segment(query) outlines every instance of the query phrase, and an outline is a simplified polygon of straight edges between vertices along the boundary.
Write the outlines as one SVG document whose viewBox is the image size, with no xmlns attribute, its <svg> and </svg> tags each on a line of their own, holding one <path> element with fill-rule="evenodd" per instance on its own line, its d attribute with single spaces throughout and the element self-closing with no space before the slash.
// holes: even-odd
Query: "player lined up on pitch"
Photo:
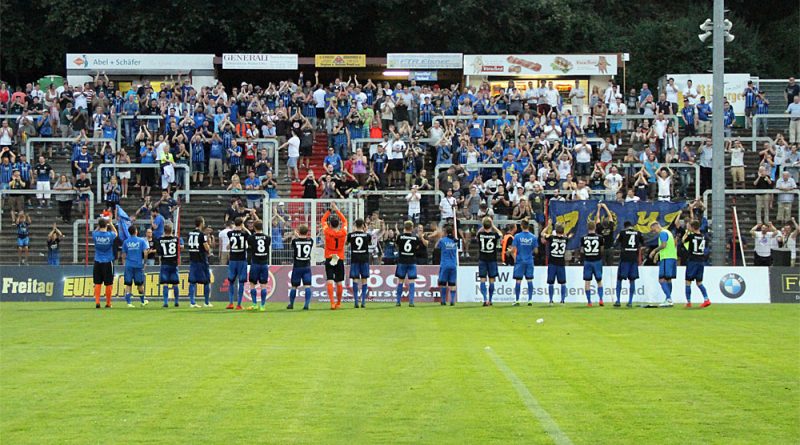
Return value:
<svg viewBox="0 0 800 445">
<path fill-rule="evenodd" d="M 523 280 L 527 281 L 527 304 L 533 305 L 535 259 L 540 243 L 546 247 L 548 304 L 554 304 L 556 281 L 560 288 L 560 304 L 566 303 L 568 296 L 566 258 L 568 244 L 572 235 L 565 230 L 564 224 L 550 220 L 541 232 L 541 241 L 531 230 L 531 223 L 525 218 L 505 234 L 496 227 L 491 217 L 485 217 L 474 237 L 479 249 L 478 279 L 483 306 L 492 306 L 499 272 L 498 252 L 504 265 L 513 265 L 514 305 L 519 307 Z M 348 219 L 333 203 L 320 220 L 324 242 L 324 258 L 327 296 L 332 310 L 340 308 L 344 294 L 346 246 L 350 251 L 350 271 L 354 308 L 365 308 L 369 294 L 370 258 L 369 246 L 374 242 L 363 219 L 356 219 L 353 231 L 348 233 Z M 242 310 L 245 282 L 250 282 L 251 310 L 265 311 L 268 291 L 271 237 L 263 233 L 263 223 L 256 217 L 248 223 L 248 215 L 234 219 L 234 227 L 226 234 L 230 253 L 228 268 L 228 309 Z M 629 280 L 628 307 L 632 307 L 644 244 L 642 234 L 627 220 L 611 246 L 605 245 L 607 238 L 596 231 L 601 220 L 599 215 L 587 224 L 587 234 L 580 239 L 579 250 L 583 265 L 584 292 L 588 306 L 592 307 L 592 280 L 596 283 L 598 306 L 604 306 L 603 268 L 608 249 L 618 246 L 620 257 L 618 265 L 615 306 L 619 308 L 623 281 Z M 184 243 L 168 223 L 154 247 L 139 235 L 136 226 L 128 227 L 121 248 L 125 263 L 124 278 L 126 304 L 132 308 L 133 287 L 137 288 L 142 306 L 149 304 L 145 294 L 144 261 L 153 250 L 161 257 L 159 284 L 162 288 L 163 307 L 169 307 L 169 289 L 173 290 L 175 307 L 179 306 L 178 285 L 179 255 Z M 399 307 L 405 294 L 411 308 L 415 303 L 418 252 L 428 246 L 428 241 L 417 235 L 413 221 L 406 221 L 396 239 L 398 258 L 394 274 L 397 281 L 395 300 Z M 312 297 L 312 254 L 314 243 L 308 225 L 301 225 L 288 237 L 293 257 L 288 309 L 292 310 L 298 293 L 304 293 L 304 310 L 309 310 Z M 458 259 L 463 246 L 454 224 L 446 224 L 437 231 L 436 247 L 440 257 L 437 281 L 442 305 L 457 303 Z M 206 307 L 212 307 L 210 299 L 209 241 L 205 233 L 205 220 L 198 216 L 193 230 L 188 233 L 186 246 L 190 256 L 189 279 L 190 308 L 201 308 L 196 302 L 198 286 L 202 283 Z M 100 289 L 106 285 L 106 307 L 110 307 L 113 284 L 114 241 L 118 231 L 108 219 L 101 218 L 93 235 L 95 246 L 94 282 L 96 307 L 100 308 Z M 702 282 L 706 254 L 706 242 L 697 220 L 692 220 L 680 241 L 690 255 L 685 277 L 687 307 L 691 307 L 691 282 L 696 283 L 703 297 L 703 308 L 711 304 Z M 658 246 L 648 255 L 659 260 L 659 283 L 666 297 L 660 307 L 672 307 L 672 283 L 677 271 L 677 242 L 671 232 L 655 221 L 649 228 L 658 240 Z"/>
</svg>

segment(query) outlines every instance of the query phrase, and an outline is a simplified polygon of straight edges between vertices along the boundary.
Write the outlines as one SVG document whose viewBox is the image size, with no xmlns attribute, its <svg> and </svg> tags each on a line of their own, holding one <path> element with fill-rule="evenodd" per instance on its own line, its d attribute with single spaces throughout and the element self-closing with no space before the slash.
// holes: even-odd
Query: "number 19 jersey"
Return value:
<svg viewBox="0 0 800 445">
<path fill-rule="evenodd" d="M 296 268 L 303 268 L 310 267 L 311 256 L 311 252 L 313 248 L 314 242 L 311 238 L 297 238 L 292 240 L 291 247 L 293 254 L 293 266 Z"/>
</svg>

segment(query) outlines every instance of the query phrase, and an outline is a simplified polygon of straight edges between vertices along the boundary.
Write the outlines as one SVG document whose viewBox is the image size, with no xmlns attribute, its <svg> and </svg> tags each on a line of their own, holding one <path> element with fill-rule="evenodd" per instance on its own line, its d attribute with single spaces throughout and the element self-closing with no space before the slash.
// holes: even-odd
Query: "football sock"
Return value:
<svg viewBox="0 0 800 445">
<path fill-rule="evenodd" d="M 124 296 L 125 299 L 127 304 L 131 304 L 132 296 L 133 295 L 129 292 L 126 292 Z"/>
<path fill-rule="evenodd" d="M 354 281 L 352 288 L 354 302 L 357 306 L 359 302 L 359 284 Z"/>
<path fill-rule="evenodd" d="M 239 280 L 238 284 L 237 293 L 237 303 L 240 307 L 243 299 L 244 289 L 244 281 Z"/>
<path fill-rule="evenodd" d="M 456 302 L 456 290 L 455 288 L 451 288 L 450 291 L 450 302 L 451 304 L 455 304 Z"/>
<path fill-rule="evenodd" d="M 492 282 L 490 282 L 489 285 L 489 302 L 491 303 L 492 301 L 495 289 L 495 284 Z"/>
<path fill-rule="evenodd" d="M 343 284 L 341 283 L 337 283 L 336 286 L 336 294 L 337 304 L 340 304 L 342 300 L 343 294 Z"/>
<path fill-rule="evenodd" d="M 661 282 L 660 285 L 661 288 L 664 293 L 666 298 L 668 299 L 670 298 L 670 294 L 668 288 L 668 286 L 666 282 Z"/>
<path fill-rule="evenodd" d="M 409 285 L 409 303 L 412 304 L 414 303 L 415 293 L 415 282 L 410 282 Z"/>
<path fill-rule="evenodd" d="M 514 289 L 515 295 L 515 301 L 518 302 L 520 297 L 521 287 L 521 283 L 519 282 L 518 281 L 515 285 Z"/>
<path fill-rule="evenodd" d="M 254 287 L 250 289 L 250 293 L 251 299 L 253 305 L 257 304 L 257 291 L 255 287 Z"/>
<path fill-rule="evenodd" d="M 589 303 L 591 303 L 591 289 L 589 288 L 590 289 L 586 289 L 585 292 L 588 304 Z"/>
<path fill-rule="evenodd" d="M 327 292 L 331 306 L 332 305 L 334 304 L 334 284 L 329 282 L 327 285 Z"/>
<path fill-rule="evenodd" d="M 635 293 L 636 289 L 635 284 L 635 280 L 630 280 L 629 294 L 629 298 L 628 303 L 631 304 L 633 300 Z"/>
<path fill-rule="evenodd" d="M 234 297 L 236 284 L 236 281 L 230 280 L 229 281 L 229 304 L 233 306 L 234 301 Z"/>
<path fill-rule="evenodd" d="M 691 285 L 686 285 L 685 287 L 685 291 L 686 301 L 689 302 L 691 301 Z"/>
<path fill-rule="evenodd" d="M 189 296 L 191 306 L 196 304 L 196 298 L 197 284 L 195 283 L 190 283 L 189 286 Z"/>
<path fill-rule="evenodd" d="M 533 291 L 533 285 L 532 281 L 528 281 L 527 284 L 527 288 L 528 302 L 530 302 L 532 301 Z"/>
<path fill-rule="evenodd" d="M 207 283 L 203 285 L 204 294 L 205 302 L 206 305 L 210 304 L 210 285 Z"/>
<path fill-rule="evenodd" d="M 105 296 L 106 304 L 109 305 L 111 304 L 112 295 L 113 289 L 113 285 L 108 285 L 110 286 L 105 286 Z"/>
<path fill-rule="evenodd" d="M 163 303 L 165 306 L 168 305 L 169 289 L 169 287 L 165 285 L 164 287 L 163 285 L 162 293 Z"/>
<path fill-rule="evenodd" d="M 173 285 L 174 303 L 177 305 L 179 302 L 179 290 L 178 285 Z"/>
<path fill-rule="evenodd" d="M 561 284 L 560 289 L 561 287 L 561 301 L 564 302 L 567 296 L 567 288 L 566 284 Z"/>
<path fill-rule="evenodd" d="M 615 288 L 616 293 L 616 301 L 618 302 L 620 301 L 621 293 L 622 281 L 618 279 L 616 289 Z"/>
<path fill-rule="evenodd" d="M 101 286 L 102 285 L 98 284 L 94 286 L 94 294 L 96 305 L 100 305 Z"/>
<path fill-rule="evenodd" d="M 308 287 L 306 288 L 305 289 L 305 299 L 304 308 L 308 308 L 310 304 L 312 296 L 312 293 L 310 288 Z"/>
<path fill-rule="evenodd" d="M 261 291 L 261 304 L 262 306 L 266 304 L 267 294 L 267 290 L 266 288 L 262 288 Z"/>
<path fill-rule="evenodd" d="M 144 292 L 140 292 L 140 301 L 143 305 L 144 304 L 145 298 L 145 294 Z"/>
<path fill-rule="evenodd" d="M 604 293 L 603 288 L 602 286 L 598 286 L 598 295 L 599 301 L 603 301 Z"/>
<path fill-rule="evenodd" d="M 708 296 L 707 291 L 704 285 L 703 284 L 699 284 L 701 285 L 698 285 L 699 290 L 700 290 L 704 300 L 708 300 Z"/>
<path fill-rule="evenodd" d="M 551 303 L 553 302 L 554 292 L 554 285 L 552 284 L 548 284 L 548 288 L 549 302 Z"/>
<path fill-rule="evenodd" d="M 672 298 L 672 294 L 673 286 L 671 281 L 669 281 L 668 283 L 667 281 L 668 298 L 670 299 Z"/>
<path fill-rule="evenodd" d="M 292 288 L 290 291 L 289 297 L 290 299 L 290 305 L 293 305 L 296 297 L 297 291 L 297 289 L 296 288 Z"/>
<path fill-rule="evenodd" d="M 401 300 L 403 288 L 403 284 L 401 283 L 397 285 L 396 292 L 396 303 L 399 304 L 401 303 Z"/>
<path fill-rule="evenodd" d="M 443 304 L 443 305 L 447 303 L 448 290 L 447 286 L 444 286 L 440 288 L 441 298 L 441 304 Z"/>
<path fill-rule="evenodd" d="M 363 283 L 361 289 L 361 301 L 362 305 L 365 304 L 368 294 L 368 285 L 367 283 Z"/>
<path fill-rule="evenodd" d="M 487 287 L 485 282 L 481 282 L 480 285 L 480 291 L 482 296 L 483 302 L 486 302 L 487 300 Z"/>
</svg>

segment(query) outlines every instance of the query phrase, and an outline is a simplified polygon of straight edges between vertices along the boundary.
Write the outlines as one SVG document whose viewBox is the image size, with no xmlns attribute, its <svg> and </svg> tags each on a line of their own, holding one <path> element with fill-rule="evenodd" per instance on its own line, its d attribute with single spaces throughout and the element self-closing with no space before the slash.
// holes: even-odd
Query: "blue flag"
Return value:
<svg viewBox="0 0 800 445">
<path fill-rule="evenodd" d="M 615 235 L 623 229 L 624 222 L 630 221 L 635 229 L 643 233 L 649 233 L 651 224 L 656 221 L 666 228 L 679 216 L 687 204 L 683 202 L 636 202 L 620 203 L 612 201 L 603 201 L 612 214 L 607 216 L 605 211 L 600 215 L 604 218 L 610 216 L 615 225 Z M 566 201 L 549 200 L 549 219 L 555 223 L 563 223 L 566 232 L 575 234 L 568 242 L 568 249 L 574 249 L 579 248 L 581 238 L 588 233 L 587 226 L 588 222 L 595 221 L 599 200 Z"/>
<path fill-rule="evenodd" d="M 129 236 L 128 232 L 131 222 L 129 215 L 126 213 L 120 205 L 116 206 L 118 225 L 117 223 L 118 235 L 121 241 L 125 241 Z"/>
</svg>

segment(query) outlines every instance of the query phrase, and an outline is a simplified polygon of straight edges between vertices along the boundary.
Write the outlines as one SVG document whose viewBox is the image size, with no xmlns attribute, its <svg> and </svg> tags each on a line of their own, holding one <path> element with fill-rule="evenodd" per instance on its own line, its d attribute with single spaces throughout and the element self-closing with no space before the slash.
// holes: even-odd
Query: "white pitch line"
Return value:
<svg viewBox="0 0 800 445">
<path fill-rule="evenodd" d="M 526 406 L 532 415 L 537 419 L 553 442 L 559 445 L 572 445 L 572 441 L 569 438 L 559 427 L 555 421 L 539 403 L 525 385 L 516 375 L 494 351 L 491 347 L 487 346 L 485 350 L 497 367 L 511 383 Z"/>
</svg>

